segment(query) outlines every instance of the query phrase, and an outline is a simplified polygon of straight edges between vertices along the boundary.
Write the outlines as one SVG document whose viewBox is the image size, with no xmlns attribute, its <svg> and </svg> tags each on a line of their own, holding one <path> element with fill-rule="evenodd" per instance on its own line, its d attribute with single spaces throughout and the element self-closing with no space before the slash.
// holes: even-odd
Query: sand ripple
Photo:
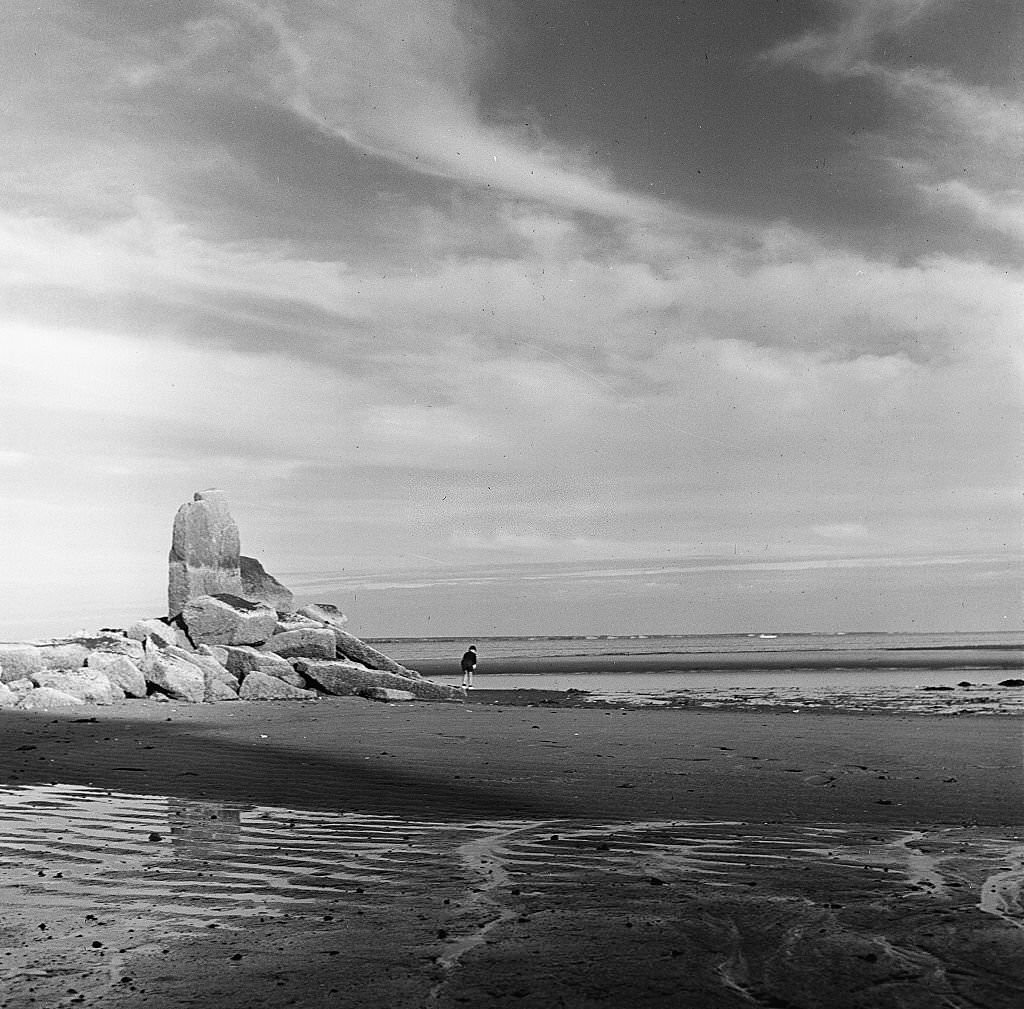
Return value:
<svg viewBox="0 0 1024 1009">
<path fill-rule="evenodd" d="M 283 934 L 305 935 L 345 922 L 345 941 L 353 955 L 356 915 L 420 922 L 409 959 L 424 978 L 418 1005 L 441 1006 L 473 997 L 470 983 L 496 957 L 548 956 L 551 942 L 573 950 L 573 928 L 587 927 L 588 943 L 617 921 L 648 936 L 644 950 L 658 950 L 662 970 L 695 927 L 711 938 L 700 962 L 713 983 L 745 1000 L 764 990 L 784 960 L 787 977 L 798 975 L 809 955 L 807 935 L 819 934 L 872 965 L 892 963 L 894 975 L 914 964 L 944 977 L 934 948 L 922 953 L 907 935 L 883 934 L 896 916 L 970 914 L 1018 937 L 1024 922 L 1024 845 L 1018 836 L 988 836 L 968 827 L 928 831 L 830 824 L 713 822 L 582 823 L 578 821 L 499 820 L 451 822 L 203 802 L 54 785 L 0 789 L 0 899 L 5 907 L 3 979 L 17 991 L 44 993 L 48 981 L 105 998 L 148 958 L 167 952 L 176 937 L 225 934 L 242 943 L 255 924 L 277 923 Z M 855 907 L 870 908 L 880 924 L 867 926 L 861 911 L 853 934 L 842 916 Z M 618 956 L 613 943 L 604 959 Z"/>
</svg>

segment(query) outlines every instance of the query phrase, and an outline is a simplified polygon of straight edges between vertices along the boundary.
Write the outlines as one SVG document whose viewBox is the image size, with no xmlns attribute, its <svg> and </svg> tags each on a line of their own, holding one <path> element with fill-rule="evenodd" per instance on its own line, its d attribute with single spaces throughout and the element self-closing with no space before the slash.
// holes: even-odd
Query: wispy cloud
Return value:
<svg viewBox="0 0 1024 1009">
<path fill-rule="evenodd" d="M 935 8 L 939 0 L 834 0 L 839 12 L 836 22 L 829 28 L 813 28 L 794 39 L 787 40 L 775 46 L 769 54 L 772 59 L 804 63 L 822 74 L 845 75 L 873 72 L 875 48 L 879 38 L 898 31 Z"/>
<path fill-rule="evenodd" d="M 225 86 L 225 62 L 266 100 L 280 102 L 315 128 L 366 152 L 401 164 L 405 169 L 478 187 L 482 190 L 574 210 L 628 219 L 654 220 L 674 212 L 668 205 L 618 187 L 607 171 L 580 152 L 535 137 L 528 146 L 520 134 L 488 124 L 481 115 L 473 86 L 487 56 L 483 45 L 474 43 L 471 24 L 463 18 L 457 3 L 398 0 L 349 3 L 342 13 L 335 4 L 310 2 L 297 11 L 271 1 L 223 0 L 222 8 L 233 20 L 204 18 L 187 24 L 172 59 L 151 60 L 122 74 L 123 81 L 142 88 L 187 74 L 193 86 Z M 253 58 L 239 65 L 239 32 L 244 30 Z"/>
<path fill-rule="evenodd" d="M 1007 179 L 1020 179 L 1020 166 L 1024 158 L 1024 107 L 1018 91 L 959 79 L 948 67 L 917 64 L 891 56 L 890 51 L 928 20 L 941 18 L 949 9 L 937 0 L 841 0 L 839 21 L 829 30 L 814 29 L 795 39 L 783 42 L 764 54 L 767 59 L 803 66 L 826 78 L 867 79 L 882 89 L 903 113 L 895 115 L 891 130 L 871 131 L 859 139 L 858 145 L 888 161 L 893 175 L 911 173 L 929 204 L 969 211 L 980 226 L 996 229 L 1020 241 L 1021 188 L 1006 185 Z"/>
</svg>

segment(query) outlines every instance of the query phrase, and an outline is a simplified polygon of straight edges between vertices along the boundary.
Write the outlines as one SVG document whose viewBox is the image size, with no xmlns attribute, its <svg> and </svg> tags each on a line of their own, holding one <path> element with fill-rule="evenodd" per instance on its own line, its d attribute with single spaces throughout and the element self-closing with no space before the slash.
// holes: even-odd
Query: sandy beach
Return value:
<svg viewBox="0 0 1024 1009">
<path fill-rule="evenodd" d="M 1021 720 L 1014 718 L 758 711 L 588 709 L 477 703 L 387 705 L 337 697 L 314 703 L 195 705 L 137 702 L 65 713 L 2 713 L 0 817 L 4 915 L 1 1006 L 188 1006 L 915 1006 L 1017 1006 L 1024 981 L 1024 834 Z"/>
</svg>

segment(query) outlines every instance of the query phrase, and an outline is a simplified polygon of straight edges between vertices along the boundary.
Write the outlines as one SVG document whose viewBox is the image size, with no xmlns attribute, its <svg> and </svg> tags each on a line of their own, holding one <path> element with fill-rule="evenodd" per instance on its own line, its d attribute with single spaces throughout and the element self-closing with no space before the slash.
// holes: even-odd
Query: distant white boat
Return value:
<svg viewBox="0 0 1024 1009">
<path fill-rule="evenodd" d="M 774 639 L 779 636 L 776 634 L 765 634 L 763 633 L 758 635 L 759 638 L 764 639 Z"/>
</svg>

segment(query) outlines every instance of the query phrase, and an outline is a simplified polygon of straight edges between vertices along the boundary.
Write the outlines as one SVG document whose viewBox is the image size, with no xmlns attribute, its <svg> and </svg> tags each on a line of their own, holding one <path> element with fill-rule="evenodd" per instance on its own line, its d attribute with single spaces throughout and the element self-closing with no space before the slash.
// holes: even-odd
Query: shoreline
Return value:
<svg viewBox="0 0 1024 1009">
<path fill-rule="evenodd" d="M 926 648 L 879 650 L 797 650 L 683 653 L 624 653 L 592 655 L 538 656 L 482 656 L 480 669 L 492 674 L 515 675 L 537 675 L 594 673 L 778 671 L 793 670 L 857 670 L 962 669 L 966 672 L 987 669 L 1018 671 L 1024 669 L 1024 650 L 1015 646 L 993 646 L 985 648 Z M 402 659 L 429 677 L 452 673 L 458 662 L 447 659 L 403 655 Z"/>
</svg>

